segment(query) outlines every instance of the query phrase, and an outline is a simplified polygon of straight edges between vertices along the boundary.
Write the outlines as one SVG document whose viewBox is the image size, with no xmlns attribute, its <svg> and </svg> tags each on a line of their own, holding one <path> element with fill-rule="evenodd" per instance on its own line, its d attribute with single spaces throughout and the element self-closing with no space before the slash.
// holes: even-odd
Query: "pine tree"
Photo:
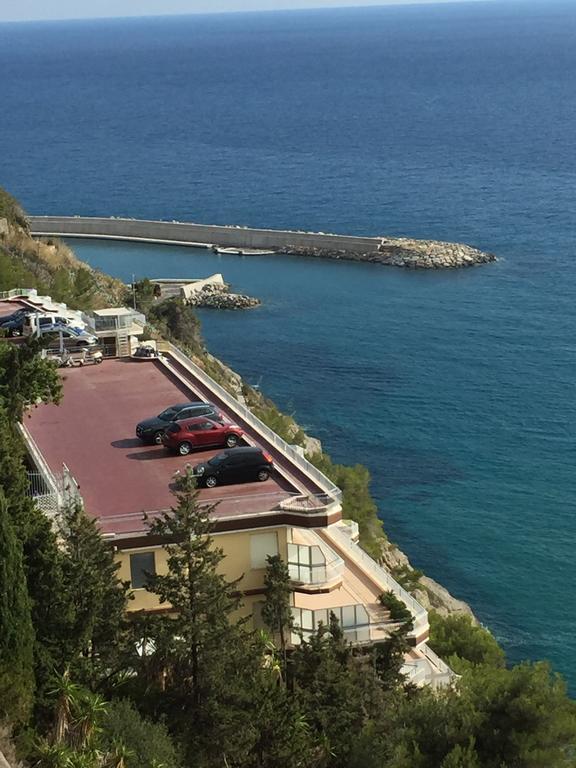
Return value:
<svg viewBox="0 0 576 768">
<path fill-rule="evenodd" d="M 218 569 L 224 555 L 215 545 L 211 534 L 210 508 L 199 505 L 194 476 L 189 473 L 180 479 L 176 493 L 177 506 L 149 523 L 150 534 L 165 541 L 164 548 L 167 553 L 168 572 L 151 576 L 147 589 L 159 597 L 167 612 L 148 624 L 146 647 L 155 648 L 143 665 L 152 672 L 159 685 L 160 711 L 164 714 L 184 748 L 189 764 L 204 766 L 234 764 L 237 756 L 246 753 L 253 742 L 250 711 L 252 692 L 247 679 L 258 660 L 250 647 L 249 636 L 242 621 L 234 620 L 233 615 L 241 607 L 236 582 L 228 582 Z"/>
<path fill-rule="evenodd" d="M 4 718 L 14 721 L 25 722 L 31 710 L 34 686 L 33 661 L 34 636 L 31 618 L 31 611 L 23 565 L 22 546 L 15 533 L 4 495 L 0 489 L 0 720 Z"/>
<path fill-rule="evenodd" d="M 262 618 L 271 631 L 279 638 L 284 673 L 286 673 L 287 659 L 286 647 L 287 643 L 287 637 L 293 625 L 293 620 L 291 606 L 291 598 L 292 592 L 288 567 L 279 555 L 267 556 L 267 565 L 264 582 L 265 586 L 265 602 L 262 608 Z"/>
<path fill-rule="evenodd" d="M 61 666 L 69 666 L 73 678 L 95 690 L 104 683 L 108 683 L 121 655 L 123 643 L 126 639 L 127 628 L 125 611 L 129 586 L 119 580 L 117 574 L 120 565 L 115 560 L 112 546 L 103 540 L 95 521 L 87 517 L 80 503 L 76 503 L 63 510 L 59 524 L 60 546 L 62 561 L 61 628 Z"/>
<path fill-rule="evenodd" d="M 378 697 L 379 693 L 375 678 L 365 658 L 355 652 L 345 640 L 337 621 L 333 616 L 329 627 L 321 626 L 317 632 L 298 646 L 292 654 L 290 668 L 291 677 L 290 686 L 301 705 L 305 716 L 326 758 L 326 764 L 333 768 L 347 768 L 352 745 L 370 714 L 370 706 Z"/>
</svg>

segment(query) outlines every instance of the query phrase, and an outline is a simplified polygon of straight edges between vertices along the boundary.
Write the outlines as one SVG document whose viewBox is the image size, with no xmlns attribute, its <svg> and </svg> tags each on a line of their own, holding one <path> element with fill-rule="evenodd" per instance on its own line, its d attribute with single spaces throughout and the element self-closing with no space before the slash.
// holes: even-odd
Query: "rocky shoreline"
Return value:
<svg viewBox="0 0 576 768">
<path fill-rule="evenodd" d="M 410 269 L 451 269 L 467 267 L 493 262 L 497 260 L 495 255 L 463 244 L 429 240 L 418 240 L 407 238 L 382 238 L 376 251 L 361 252 L 292 246 L 288 246 L 278 251 L 285 254 L 327 259 L 374 263 Z"/>
<path fill-rule="evenodd" d="M 242 294 L 231 293 L 228 285 L 208 284 L 187 299 L 187 303 L 195 307 L 202 308 L 210 308 L 224 310 L 236 310 L 253 308 L 262 305 L 259 299 Z"/>
</svg>

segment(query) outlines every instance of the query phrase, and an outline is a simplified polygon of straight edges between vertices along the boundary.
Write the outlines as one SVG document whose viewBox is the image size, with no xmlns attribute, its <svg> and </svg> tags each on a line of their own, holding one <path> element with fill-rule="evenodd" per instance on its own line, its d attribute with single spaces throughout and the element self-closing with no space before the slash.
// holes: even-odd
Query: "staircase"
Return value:
<svg viewBox="0 0 576 768">
<path fill-rule="evenodd" d="M 119 333 L 117 337 L 117 357 L 127 357 L 131 355 L 131 351 L 129 338 L 127 333 Z"/>
</svg>

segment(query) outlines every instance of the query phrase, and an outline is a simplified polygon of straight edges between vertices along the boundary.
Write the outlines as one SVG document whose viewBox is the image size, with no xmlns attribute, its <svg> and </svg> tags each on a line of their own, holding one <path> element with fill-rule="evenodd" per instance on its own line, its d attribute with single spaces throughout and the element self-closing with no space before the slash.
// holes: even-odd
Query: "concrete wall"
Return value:
<svg viewBox="0 0 576 768">
<path fill-rule="evenodd" d="M 264 588 L 265 568 L 254 568 L 251 561 L 251 538 L 263 534 L 272 533 L 276 534 L 278 552 L 285 562 L 287 558 L 287 529 L 283 526 L 249 531 L 241 531 L 224 534 L 213 534 L 215 545 L 223 550 L 225 556 L 218 569 L 229 581 L 240 579 L 239 589 L 249 591 Z M 130 581 L 130 554 L 154 551 L 155 557 L 156 573 L 167 574 L 167 554 L 160 546 L 142 547 L 127 549 L 122 549 L 122 540 L 115 542 L 118 548 L 115 559 L 120 565 L 118 576 L 123 581 Z M 133 599 L 128 604 L 128 611 L 153 610 L 161 607 L 157 596 L 142 588 L 133 590 Z M 242 615 L 247 615 L 248 611 L 244 610 Z"/>
<path fill-rule="evenodd" d="M 55 217 L 31 216 L 29 220 L 32 233 L 39 235 L 52 235 L 136 240 L 142 241 L 213 245 L 261 249 L 291 247 L 334 249 L 355 252 L 375 251 L 379 243 L 378 238 L 358 237 L 340 235 L 229 227 L 184 223 L 111 218 Z"/>
</svg>

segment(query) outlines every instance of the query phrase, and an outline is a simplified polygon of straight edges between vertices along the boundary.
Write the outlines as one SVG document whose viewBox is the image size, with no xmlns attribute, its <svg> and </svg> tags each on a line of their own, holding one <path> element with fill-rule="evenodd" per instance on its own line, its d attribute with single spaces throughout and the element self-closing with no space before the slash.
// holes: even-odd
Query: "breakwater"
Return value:
<svg viewBox="0 0 576 768">
<path fill-rule="evenodd" d="M 280 253 L 312 257 L 362 261 L 415 269 L 457 268 L 495 261 L 495 256 L 467 245 L 429 240 L 416 240 L 407 238 L 365 237 L 283 230 L 258 229 L 242 227 L 209 225 L 182 222 L 152 221 L 120 218 L 86 217 L 30 216 L 29 221 L 32 234 L 36 236 L 53 236 L 125 240 L 161 244 L 173 244 L 200 247 L 232 247 L 252 249 L 270 249 Z"/>
</svg>

